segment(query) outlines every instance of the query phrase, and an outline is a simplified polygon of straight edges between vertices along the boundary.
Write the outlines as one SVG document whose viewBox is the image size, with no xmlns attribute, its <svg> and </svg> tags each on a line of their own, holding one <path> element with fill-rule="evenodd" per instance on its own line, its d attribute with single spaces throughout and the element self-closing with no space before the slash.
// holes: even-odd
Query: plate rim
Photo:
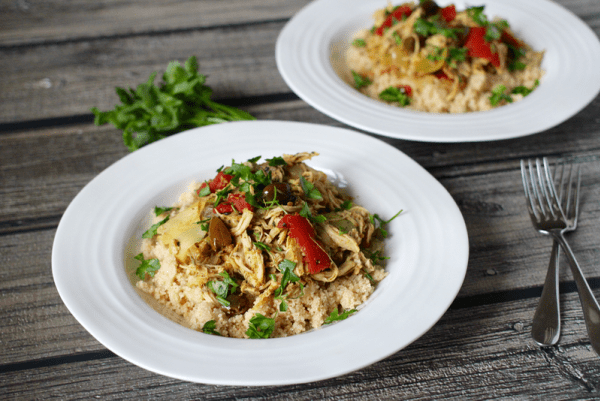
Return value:
<svg viewBox="0 0 600 401">
<path fill-rule="evenodd" d="M 317 124 L 282 121 L 251 121 L 228 123 L 192 129 L 149 145 L 120 159 L 92 179 L 75 197 L 61 218 L 52 248 L 52 272 L 59 295 L 71 313 L 87 331 L 111 351 L 132 363 L 153 372 L 186 381 L 210 384 L 235 385 L 279 385 L 312 382 L 346 374 L 374 363 L 404 348 L 427 332 L 444 314 L 462 287 L 467 268 L 469 253 L 469 244 L 466 225 L 458 207 L 446 189 L 420 165 L 399 150 L 376 138 L 347 129 Z M 443 301 L 434 308 L 435 315 L 418 322 L 422 331 L 400 347 L 377 353 L 376 357 L 346 364 L 334 371 L 324 372 L 314 365 L 314 372 L 301 368 L 305 374 L 301 377 L 291 378 L 287 377 L 267 378 L 260 380 L 214 376 L 208 378 L 202 374 L 177 371 L 165 367 L 147 355 L 138 355 L 138 347 L 132 352 L 126 348 L 137 346 L 132 339 L 112 338 L 110 328 L 103 327 L 97 320 L 105 317 L 123 324 L 136 324 L 156 330 L 157 339 L 152 339 L 152 345 L 157 346 L 175 336 L 183 344 L 199 352 L 211 351 L 222 357 L 224 344 L 247 354 L 265 353 L 275 360 L 265 346 L 299 349 L 308 336 L 321 339 L 342 331 L 342 327 L 350 327 L 349 322 L 369 321 L 369 315 L 360 313 L 345 321 L 325 330 L 319 330 L 312 334 L 302 334 L 286 338 L 263 340 L 226 339 L 208 336 L 180 326 L 144 308 L 142 299 L 136 301 L 120 276 L 119 267 L 112 267 L 105 278 L 116 277 L 118 283 L 108 290 L 110 296 L 100 308 L 96 316 L 90 316 L 89 311 L 94 309 L 88 294 L 72 287 L 73 275 L 81 275 L 85 287 L 96 283 L 85 282 L 86 278 L 76 270 L 76 262 L 83 256 L 68 257 L 69 266 L 65 267 L 65 252 L 81 234 L 67 231 L 73 226 L 80 227 L 78 223 L 74 225 L 74 219 L 79 219 L 86 201 L 101 192 L 106 181 L 110 182 L 112 176 L 121 174 L 121 170 L 136 165 L 140 160 L 174 146 L 197 134 L 205 138 L 210 135 L 237 132 L 254 132 L 258 130 L 272 130 L 265 137 L 280 137 L 282 131 L 311 130 L 313 136 L 317 133 L 330 135 L 334 138 L 345 138 L 349 141 L 358 140 L 388 151 L 400 158 L 412 169 L 427 177 L 436 192 L 443 195 L 448 203 L 449 211 L 444 212 L 460 223 L 452 241 L 458 241 L 457 258 L 453 261 L 457 274 L 454 278 L 454 286 Z M 101 261 L 92 263 L 120 263 L 118 255 L 103 255 L 99 248 L 90 253 Z M 118 302 L 123 299 L 133 301 L 142 311 L 130 312 Z M 108 220 L 100 228 L 109 227 L 106 232 L 117 231 L 123 227 Z M 119 250 L 125 249 L 126 232 L 113 241 L 121 242 Z M 174 344 L 164 345 L 165 350 L 173 351 Z M 202 335 L 201 344 L 194 344 L 198 339 L 198 334 Z M 206 166 L 212 170 L 217 167 Z M 195 362 L 201 363 L 202 357 Z M 226 159 L 228 155 L 220 155 Z M 125 175 L 124 181 L 130 177 Z"/>
<path fill-rule="evenodd" d="M 275 48 L 277 67 L 283 79 L 293 92 L 315 109 L 347 125 L 369 132 L 393 138 L 423 142 L 451 143 L 492 141 L 516 138 L 543 132 L 560 124 L 574 116 L 593 101 L 600 91 L 600 75 L 586 67 L 585 59 L 570 63 L 566 62 L 559 67 L 573 70 L 572 79 L 584 75 L 590 76 L 589 85 L 583 85 L 577 93 L 567 92 L 568 101 L 561 102 L 561 108 L 551 106 L 549 99 L 556 95 L 553 91 L 557 86 L 565 88 L 557 79 L 544 85 L 544 76 L 540 85 L 527 99 L 487 111 L 470 112 L 461 114 L 429 113 L 399 109 L 362 95 L 341 80 L 334 71 L 328 57 L 333 37 L 341 29 L 338 25 L 328 29 L 320 27 L 314 20 L 319 15 L 328 15 L 327 10 L 347 2 L 347 0 L 316 0 L 306 6 L 290 19 L 278 36 Z M 591 60 L 590 65 L 596 65 L 600 60 L 600 40 L 591 28 L 572 12 L 561 5 L 547 0 L 531 0 L 525 3 L 518 0 L 483 0 L 483 4 L 511 8 L 515 10 L 528 9 L 543 10 L 544 15 L 562 19 L 570 34 L 577 33 L 585 42 L 578 41 L 561 44 L 561 50 L 571 52 L 563 56 L 580 56 L 580 51 Z M 373 11 L 386 5 L 384 0 L 355 0 L 351 7 L 344 8 L 355 10 L 359 7 L 368 8 Z M 457 1 L 441 0 L 439 4 L 463 4 L 461 0 Z M 312 53 L 301 56 L 295 53 L 300 48 Z M 531 23 L 543 27 L 545 22 L 536 18 Z M 560 41 L 547 39 L 550 48 Z M 319 84 L 312 85 L 309 78 L 319 79 Z M 311 49 L 309 42 L 319 44 Z M 490 118 L 493 124 L 484 124 Z M 303 32 L 304 27 L 312 32 Z M 527 118 L 534 114 L 535 119 Z M 519 120 L 512 123 L 516 116 Z"/>
</svg>

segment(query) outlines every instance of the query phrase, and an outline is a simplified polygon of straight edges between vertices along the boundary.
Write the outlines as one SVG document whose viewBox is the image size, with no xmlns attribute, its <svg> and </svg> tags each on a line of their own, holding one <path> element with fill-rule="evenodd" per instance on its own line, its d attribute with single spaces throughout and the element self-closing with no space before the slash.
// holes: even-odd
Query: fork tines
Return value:
<svg viewBox="0 0 600 401">
<path fill-rule="evenodd" d="M 543 219 L 548 219 L 550 215 L 554 218 L 561 217 L 566 220 L 566 216 L 578 216 L 578 203 L 581 175 L 579 165 L 576 170 L 577 178 L 577 184 L 575 189 L 573 185 L 574 176 L 573 171 L 573 164 L 568 167 L 568 174 L 565 175 L 565 166 L 564 162 L 560 164 L 560 168 L 556 168 L 554 177 L 552 176 L 550 167 L 547 158 L 541 159 L 536 157 L 535 162 L 530 159 L 521 161 L 521 170 L 524 190 L 528 204 L 529 212 L 539 221 Z M 555 185 L 555 181 L 559 184 L 559 190 L 557 194 Z M 563 206 L 563 196 L 567 191 L 565 198 L 566 202 Z M 576 199 L 572 203 L 571 199 Z"/>
</svg>

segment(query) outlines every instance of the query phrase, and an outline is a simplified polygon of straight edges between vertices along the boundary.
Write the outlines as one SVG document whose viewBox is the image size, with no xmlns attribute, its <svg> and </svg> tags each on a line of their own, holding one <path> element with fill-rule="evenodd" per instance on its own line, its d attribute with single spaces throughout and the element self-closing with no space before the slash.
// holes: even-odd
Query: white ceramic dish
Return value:
<svg viewBox="0 0 600 401">
<path fill-rule="evenodd" d="M 496 16 L 507 19 L 515 33 L 537 50 L 546 50 L 542 66 L 546 72 L 539 87 L 522 101 L 488 111 L 452 115 L 411 111 L 388 105 L 363 95 L 339 78 L 347 69 L 344 58 L 345 52 L 354 33 L 373 24 L 371 16 L 374 11 L 387 6 L 388 0 L 318 0 L 311 3 L 294 16 L 281 32 L 276 44 L 276 61 L 280 73 L 290 88 L 300 97 L 316 109 L 346 124 L 371 132 L 395 138 L 433 142 L 459 142 L 496 140 L 512 138 L 540 132 L 555 126 L 573 116 L 595 98 L 600 89 L 600 42 L 594 32 L 571 12 L 549 0 L 483 0 L 475 3 L 486 6 L 485 11 L 490 18 Z M 459 11 L 473 5 L 459 0 L 454 3 Z M 439 0 L 440 5 L 451 4 L 450 0 Z"/>
<path fill-rule="evenodd" d="M 94 178 L 74 199 L 62 217 L 55 238 L 52 255 L 53 276 L 59 293 L 71 313 L 94 337 L 117 355 L 150 371 L 187 381 L 229 385 L 277 385 L 315 381 L 340 375 L 367 366 L 404 348 L 431 328 L 446 311 L 462 285 L 468 261 L 468 239 L 464 220 L 452 197 L 429 173 L 400 151 L 374 138 L 345 129 L 302 123 L 266 121 L 252 121 L 221 124 L 187 131 L 147 146 L 123 158 Z M 383 218 L 393 216 L 400 208 L 405 211 L 387 226 L 391 235 L 386 244 L 389 273 L 360 311 L 346 320 L 318 330 L 287 338 L 259 340 L 225 338 L 204 334 L 184 327 L 158 313 L 141 298 L 130 281 L 131 274 L 139 262 L 133 260 L 143 232 L 148 226 L 150 209 L 174 202 L 192 180 L 212 179 L 216 169 L 234 159 L 239 162 L 260 155 L 266 158 L 301 151 L 317 151 L 321 155 L 307 163 L 323 171 L 340 184 L 346 184 L 357 202 Z"/>
</svg>

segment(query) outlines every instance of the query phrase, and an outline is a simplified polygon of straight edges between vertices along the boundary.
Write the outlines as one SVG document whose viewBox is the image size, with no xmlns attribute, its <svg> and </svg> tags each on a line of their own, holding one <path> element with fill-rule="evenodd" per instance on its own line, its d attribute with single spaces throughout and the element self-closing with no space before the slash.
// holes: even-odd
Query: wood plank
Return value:
<svg viewBox="0 0 600 401">
<path fill-rule="evenodd" d="M 84 164 L 85 157 L 79 156 L 66 161 L 62 171 L 56 172 L 49 167 L 52 157 L 36 168 L 49 173 L 35 178 L 23 168 L 14 168 L 1 176 L 16 175 L 15 181 L 24 185 L 18 188 L 14 183 L 0 186 L 6 189 L 8 196 L 3 196 L 6 206 L 1 215 L 5 223 L 5 234 L 0 236 L 0 312 L 0 321 L 3 325 L 2 343 L 6 345 L 0 353 L 12 362 L 53 356 L 57 351 L 98 349 L 72 317 L 61 302 L 52 281 L 50 259 L 56 224 L 61 213 L 80 188 L 97 173 L 95 169 L 103 167 L 115 154 L 103 160 L 94 161 L 91 155 Z M 549 240 L 534 231 L 525 212 L 517 167 L 502 171 L 478 173 L 474 165 L 470 174 L 460 177 L 445 178 L 441 181 L 459 203 L 468 228 L 471 252 L 467 275 L 459 296 L 473 302 L 496 302 L 496 294 L 503 291 L 518 291 L 511 296 L 525 298 L 536 297 L 543 282 L 551 244 Z M 590 176 L 591 181 L 583 181 L 587 200 L 582 205 L 582 219 L 577 232 L 570 235 L 571 244 L 588 278 L 594 278 L 598 289 L 600 255 L 598 251 L 596 222 L 600 214 L 599 205 L 592 200 L 598 198 L 600 173 L 586 169 L 586 177 Z M 48 223 L 49 229 L 41 229 L 30 222 L 24 221 L 24 230 L 10 229 L 11 214 L 24 220 L 31 215 L 33 223 L 45 215 L 49 220 L 53 214 L 57 214 L 56 220 Z M 571 274 L 563 267 L 560 280 L 572 282 Z M 34 159 L 43 159 L 42 151 L 33 150 Z M 103 141 L 91 140 L 89 144 L 98 148 Z M 99 130 L 100 137 L 111 134 L 110 130 Z M 45 185 L 41 190 L 31 191 L 41 183 Z M 473 301 L 467 297 L 484 296 Z M 81 144 L 73 148 L 82 150 Z M 10 146 L 0 146 L 4 150 Z"/>
<path fill-rule="evenodd" d="M 204 29 L 216 26 L 255 23 L 263 21 L 288 19 L 309 2 L 306 0 L 230 0 L 226 2 L 215 0 L 191 1 L 176 0 L 164 1 L 155 0 L 149 1 L 140 0 L 127 2 L 108 0 L 103 0 L 91 2 L 83 0 L 70 1 L 45 0 L 36 2 L 16 1 L 0 7 L 0 46 L 18 46 L 61 41 L 81 40 L 87 38 L 130 35 L 199 29 Z"/>
<path fill-rule="evenodd" d="M 277 71 L 274 51 L 275 43 L 284 22 L 258 24 L 172 32 L 167 35 L 140 34 L 135 36 L 100 36 L 90 40 L 69 41 L 22 47 L 0 47 L 0 66 L 9 79 L 0 81 L 0 124 L 22 121 L 88 114 L 91 107 L 97 106 L 102 110 L 111 109 L 118 100 L 113 90 L 117 86 L 134 86 L 145 81 L 153 71 L 163 72 L 170 60 L 182 61 L 193 55 L 198 55 L 202 73 L 208 75 L 208 83 L 214 90 L 214 96 L 218 99 L 244 98 L 279 93 L 290 93 L 289 89 Z M 600 3 L 586 0 L 562 0 L 585 21 L 596 21 L 596 17 L 600 12 Z M 119 11 L 119 6 L 111 4 L 107 9 Z M 600 35 L 600 26 L 594 26 L 595 31 Z M 210 6 L 218 4 L 214 2 L 204 2 Z M 248 79 L 248 70 L 252 75 L 252 79 Z"/>
<path fill-rule="evenodd" d="M 534 345 L 530 337 L 530 322 L 535 299 L 448 311 L 436 326 L 410 346 L 371 366 L 341 377 L 313 383 L 273 387 L 242 387 L 216 386 L 188 383 L 154 374 L 137 367 L 120 358 L 96 353 L 86 360 L 63 363 L 59 359 L 47 361 L 37 366 L 23 369 L 9 369 L 3 375 L 3 388 L 7 397 L 23 399 L 37 398 L 43 393 L 45 397 L 72 398 L 107 397 L 136 398 L 143 394 L 148 398 L 234 398 L 307 400 L 334 397 L 342 399 L 448 399 L 475 400 L 497 398 L 576 399 L 590 399 L 599 391 L 600 373 L 598 369 L 598 357 L 589 347 L 575 294 L 564 297 L 564 330 L 559 346 L 541 349 Z"/>
<path fill-rule="evenodd" d="M 207 83 L 213 90 L 213 99 L 243 98 L 278 93 L 289 93 L 289 89 L 277 71 L 274 54 L 275 42 L 284 23 L 268 23 L 257 26 L 246 26 L 185 32 L 161 36 L 145 35 L 133 37 L 100 39 L 92 41 L 72 42 L 24 48 L 0 48 L 0 67 L 10 79 L 0 80 L 0 123 L 52 118 L 91 113 L 90 108 L 97 107 L 101 110 L 112 109 L 118 100 L 114 87 L 134 87 L 146 81 L 152 72 L 159 72 L 159 78 L 171 60 L 184 61 L 194 54 L 198 57 L 201 73 L 207 76 Z"/>
</svg>

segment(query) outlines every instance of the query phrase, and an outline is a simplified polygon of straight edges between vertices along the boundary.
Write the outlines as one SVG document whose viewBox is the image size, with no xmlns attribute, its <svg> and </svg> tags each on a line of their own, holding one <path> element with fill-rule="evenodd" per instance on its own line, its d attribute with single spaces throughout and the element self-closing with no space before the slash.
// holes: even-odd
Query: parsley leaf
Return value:
<svg viewBox="0 0 600 401">
<path fill-rule="evenodd" d="M 204 187 L 199 190 L 198 195 L 200 197 L 202 197 L 207 196 L 211 194 L 211 191 L 209 186 L 208 184 L 204 186 Z"/>
<path fill-rule="evenodd" d="M 280 285 L 274 293 L 275 299 L 281 300 L 280 307 L 280 311 L 284 312 L 287 311 L 287 301 L 286 303 L 287 295 L 283 294 L 288 283 L 296 282 L 300 280 L 300 277 L 296 275 L 293 271 L 296 265 L 296 263 L 285 258 L 283 261 L 279 263 L 278 268 L 283 274 Z M 276 280 L 276 277 L 273 275 L 272 279 Z"/>
<path fill-rule="evenodd" d="M 341 314 L 339 314 L 338 310 L 334 309 L 331 313 L 325 320 L 323 324 L 329 324 L 335 321 L 340 321 L 344 320 L 352 314 L 358 311 L 355 309 L 353 309 L 345 311 Z"/>
<path fill-rule="evenodd" d="M 253 243 L 256 247 L 257 248 L 261 250 L 264 250 L 268 252 L 270 251 L 270 247 L 266 244 L 262 242 L 258 241 L 257 242 L 253 242 Z"/>
<path fill-rule="evenodd" d="M 446 60 L 447 64 L 451 67 L 453 68 L 457 68 L 457 66 L 456 62 L 465 61 L 468 50 L 467 48 L 456 48 L 450 47 L 449 50 L 448 56 Z"/>
<path fill-rule="evenodd" d="M 393 217 L 386 221 L 386 220 L 381 219 L 381 217 L 377 214 L 370 215 L 370 219 L 372 224 L 376 225 L 376 226 L 380 231 L 383 237 L 386 238 L 388 234 L 386 230 L 382 227 L 387 224 L 388 224 L 396 218 L 402 211 L 401 209 L 400 211 L 396 213 Z"/>
<path fill-rule="evenodd" d="M 156 206 L 154 209 L 155 216 L 157 216 L 157 217 L 162 214 L 173 209 L 172 207 L 160 207 Z"/>
<path fill-rule="evenodd" d="M 271 159 L 266 159 L 266 160 L 268 163 L 268 165 L 273 167 L 278 166 L 283 166 L 287 165 L 287 164 L 283 158 L 283 157 L 278 156 Z"/>
<path fill-rule="evenodd" d="M 353 205 L 352 201 L 348 200 L 345 200 L 340 206 L 339 208 L 334 211 L 337 211 L 348 210 L 352 208 L 353 206 Z"/>
<path fill-rule="evenodd" d="M 160 261 L 156 258 L 145 260 L 142 252 L 134 257 L 134 259 L 141 261 L 140 265 L 136 270 L 136 274 L 141 280 L 145 280 L 145 275 L 147 274 L 153 277 L 156 271 L 160 270 Z"/>
<path fill-rule="evenodd" d="M 362 87 L 370 85 L 372 82 L 368 77 L 364 77 L 353 70 L 351 70 L 351 72 L 353 76 L 355 84 L 355 88 L 358 89 L 362 88 Z"/>
<path fill-rule="evenodd" d="M 103 112 L 94 107 L 91 110 L 95 116 L 95 124 L 99 126 L 108 123 L 123 131 L 123 141 L 130 151 L 134 151 L 145 145 L 190 128 L 230 121 L 251 120 L 256 119 L 246 112 L 233 107 L 217 103 L 211 100 L 212 89 L 205 85 L 206 77 L 198 73 L 198 65 L 196 57 L 192 56 L 181 66 L 178 61 L 171 61 L 162 77 L 163 81 L 158 85 L 153 84 L 157 73 L 152 73 L 146 82 L 128 90 L 117 87 L 116 92 L 121 102 L 112 110 Z"/>
<path fill-rule="evenodd" d="M 283 274 L 281 283 L 279 288 L 275 292 L 275 296 L 281 295 L 285 289 L 288 283 L 296 282 L 300 280 L 300 277 L 296 275 L 293 271 L 296 266 L 296 263 L 288 259 L 284 259 L 283 261 L 279 263 L 278 268 Z"/>
<path fill-rule="evenodd" d="M 364 39 L 356 39 L 352 42 L 352 46 L 353 45 L 357 47 L 365 47 L 366 45 L 366 43 Z"/>
<path fill-rule="evenodd" d="M 300 176 L 300 183 L 303 190 L 308 199 L 322 200 L 323 199 L 322 195 L 319 190 L 315 188 L 314 184 L 308 181 L 302 176 Z"/>
<path fill-rule="evenodd" d="M 208 288 L 216 294 L 216 298 L 223 306 L 228 307 L 230 306 L 230 302 L 226 300 L 229 293 L 233 294 L 237 290 L 238 285 L 229 275 L 225 270 L 218 275 L 223 276 L 224 280 L 222 281 L 209 281 L 207 284 Z"/>
<path fill-rule="evenodd" d="M 216 322 L 213 320 L 209 320 L 204 324 L 202 328 L 202 332 L 208 334 L 216 335 L 220 336 L 221 334 L 215 330 L 216 326 Z"/>
<path fill-rule="evenodd" d="M 385 101 L 392 102 L 398 102 L 400 106 L 406 106 L 410 104 L 410 98 L 406 92 L 402 89 L 396 87 L 390 86 L 379 94 L 379 98 Z"/>
<path fill-rule="evenodd" d="M 514 88 L 511 92 L 513 94 L 520 94 L 524 96 L 526 96 L 532 92 L 539 84 L 539 80 L 536 79 L 533 87 L 532 88 L 528 88 L 525 86 L 518 86 Z"/>
<path fill-rule="evenodd" d="M 153 225 L 147 230 L 142 234 L 142 238 L 150 239 L 151 238 L 155 235 L 157 234 L 157 230 L 161 225 L 165 223 L 169 220 L 169 216 L 166 217 L 166 218 L 157 223 Z"/>
<path fill-rule="evenodd" d="M 327 219 L 326 215 L 321 215 L 313 216 L 307 203 L 305 201 L 303 205 L 303 206 L 299 213 L 299 215 L 317 223 L 321 223 L 326 221 Z"/>
<path fill-rule="evenodd" d="M 448 28 L 442 25 L 442 23 L 437 19 L 430 21 L 423 18 L 418 18 L 415 22 L 413 26 L 414 32 L 423 37 L 426 37 L 437 34 L 440 34 L 446 37 L 455 39 L 459 36 L 457 36 L 458 29 Z"/>
<path fill-rule="evenodd" d="M 484 14 L 484 10 L 485 6 L 474 6 L 476 7 L 471 7 L 466 9 L 466 10 L 468 14 L 474 22 L 481 26 L 485 26 L 488 24 L 488 20 L 486 15 Z"/>
<path fill-rule="evenodd" d="M 275 327 L 275 320 L 271 318 L 268 318 L 263 315 L 257 312 L 249 321 L 249 327 L 246 333 L 250 339 L 264 339 L 269 338 L 273 331 Z"/>
<path fill-rule="evenodd" d="M 509 94 L 503 93 L 506 91 L 506 87 L 503 85 L 499 85 L 492 90 L 492 94 L 489 98 L 491 106 L 495 106 L 497 105 L 503 100 L 511 104 L 513 100 Z"/>
</svg>

